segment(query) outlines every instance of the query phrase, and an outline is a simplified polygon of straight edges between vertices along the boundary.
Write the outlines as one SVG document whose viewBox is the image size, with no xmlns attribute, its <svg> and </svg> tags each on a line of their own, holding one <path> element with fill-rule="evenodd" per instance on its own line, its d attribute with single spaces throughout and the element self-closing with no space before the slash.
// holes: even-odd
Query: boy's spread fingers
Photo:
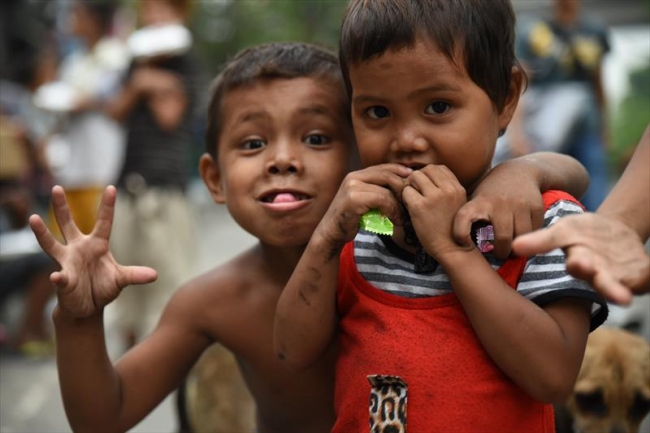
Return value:
<svg viewBox="0 0 650 433">
<path fill-rule="evenodd" d="M 64 237 L 68 242 L 78 237 L 80 233 L 75 224 L 69 209 L 63 188 L 60 186 L 55 186 L 52 190 L 52 199 L 55 218 Z"/>
<path fill-rule="evenodd" d="M 109 239 L 114 215 L 115 202 L 116 200 L 116 189 L 112 186 L 108 186 L 105 190 L 97 214 L 97 219 L 93 233 L 102 238 Z"/>
<path fill-rule="evenodd" d="M 141 266 L 123 266 L 119 265 L 120 270 L 118 280 L 117 282 L 120 288 L 122 288 L 134 284 L 144 284 L 152 282 L 157 279 L 157 272 L 152 268 Z"/>
<path fill-rule="evenodd" d="M 32 215 L 29 219 L 29 225 L 37 240 L 41 248 L 53 259 L 58 262 L 58 258 L 62 256 L 64 248 L 54 237 L 47 228 L 39 215 Z"/>
<path fill-rule="evenodd" d="M 64 271 L 60 271 L 56 272 L 53 272 L 50 276 L 50 281 L 57 289 L 64 288 L 68 283 L 69 279 L 67 273 Z"/>
</svg>

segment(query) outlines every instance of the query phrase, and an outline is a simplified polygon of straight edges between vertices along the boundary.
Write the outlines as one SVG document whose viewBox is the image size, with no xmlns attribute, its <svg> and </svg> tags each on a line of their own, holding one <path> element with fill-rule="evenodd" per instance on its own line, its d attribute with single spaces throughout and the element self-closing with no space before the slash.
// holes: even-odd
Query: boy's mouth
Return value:
<svg viewBox="0 0 650 433">
<path fill-rule="evenodd" d="M 260 199 L 263 203 L 281 204 L 282 203 L 293 203 L 301 201 L 307 200 L 311 197 L 303 193 L 292 191 L 272 191 L 262 196 Z"/>
<path fill-rule="evenodd" d="M 401 164 L 415 171 L 415 170 L 419 170 L 425 167 L 427 165 L 425 164 L 414 162 L 402 162 L 399 164 Z"/>
</svg>

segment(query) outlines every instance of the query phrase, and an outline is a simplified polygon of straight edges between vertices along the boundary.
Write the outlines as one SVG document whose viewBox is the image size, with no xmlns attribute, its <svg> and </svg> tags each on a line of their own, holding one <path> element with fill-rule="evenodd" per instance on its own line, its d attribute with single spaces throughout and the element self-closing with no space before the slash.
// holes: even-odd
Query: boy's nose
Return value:
<svg viewBox="0 0 650 433">
<path fill-rule="evenodd" d="M 410 128 L 403 128 L 398 131 L 393 140 L 392 147 L 393 152 L 398 153 L 420 153 L 428 150 L 429 145 L 426 139 L 414 129 Z"/>
<path fill-rule="evenodd" d="M 277 143 L 274 150 L 275 150 L 267 162 L 267 170 L 269 174 L 299 173 L 302 169 L 302 164 L 297 154 L 297 146 L 287 142 Z"/>
</svg>

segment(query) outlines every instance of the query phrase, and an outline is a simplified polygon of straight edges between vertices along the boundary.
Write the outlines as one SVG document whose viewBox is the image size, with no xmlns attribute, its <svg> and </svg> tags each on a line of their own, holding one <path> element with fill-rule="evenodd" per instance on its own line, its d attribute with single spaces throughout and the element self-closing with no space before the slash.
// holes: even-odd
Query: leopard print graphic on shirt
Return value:
<svg viewBox="0 0 650 433">
<path fill-rule="evenodd" d="M 370 383 L 371 387 L 369 406 L 369 411 L 370 433 L 406 433 L 407 415 L 407 396 L 408 386 L 404 380 L 398 376 L 382 375 L 370 375 L 366 377 Z"/>
</svg>

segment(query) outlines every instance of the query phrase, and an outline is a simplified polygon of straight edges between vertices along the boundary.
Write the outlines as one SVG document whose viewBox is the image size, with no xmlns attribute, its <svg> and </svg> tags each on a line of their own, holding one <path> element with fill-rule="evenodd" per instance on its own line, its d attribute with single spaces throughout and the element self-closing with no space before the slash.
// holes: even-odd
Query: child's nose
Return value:
<svg viewBox="0 0 650 433">
<path fill-rule="evenodd" d="M 300 172 L 302 169 L 302 164 L 298 154 L 299 147 L 287 141 L 282 141 L 275 144 L 274 148 L 274 152 L 271 152 L 271 156 L 267 163 L 267 169 L 268 173 L 273 174 L 296 173 Z"/>
<path fill-rule="evenodd" d="M 425 152 L 429 146 L 427 140 L 415 128 L 405 127 L 398 130 L 393 140 L 392 149 L 395 153 L 416 153 Z"/>
</svg>

